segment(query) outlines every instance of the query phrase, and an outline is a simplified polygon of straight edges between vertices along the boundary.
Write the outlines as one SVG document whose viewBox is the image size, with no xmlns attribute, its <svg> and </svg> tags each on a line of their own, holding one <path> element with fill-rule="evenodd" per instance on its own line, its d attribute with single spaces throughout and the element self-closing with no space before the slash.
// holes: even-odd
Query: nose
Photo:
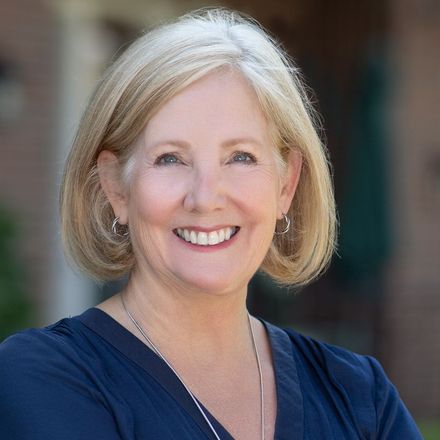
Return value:
<svg viewBox="0 0 440 440">
<path fill-rule="evenodd" d="M 224 208 L 226 204 L 225 183 L 222 177 L 221 170 L 217 167 L 204 165 L 198 169 L 194 169 L 190 180 L 189 187 L 184 200 L 184 208 L 190 212 L 207 213 Z"/>
</svg>

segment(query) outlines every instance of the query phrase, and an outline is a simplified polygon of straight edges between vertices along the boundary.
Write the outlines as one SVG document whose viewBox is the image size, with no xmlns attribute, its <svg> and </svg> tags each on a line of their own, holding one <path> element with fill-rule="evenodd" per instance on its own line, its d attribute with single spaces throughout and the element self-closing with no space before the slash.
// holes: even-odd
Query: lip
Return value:
<svg viewBox="0 0 440 440">
<path fill-rule="evenodd" d="M 225 249 L 234 244 L 240 231 L 240 227 L 236 227 L 238 228 L 235 234 L 229 239 L 215 245 L 199 245 L 188 242 L 177 235 L 174 229 L 173 234 L 176 240 L 182 245 L 193 251 L 204 253 L 208 253 L 217 251 Z M 209 232 L 217 230 L 210 228 L 208 231 L 200 229 L 193 229 L 191 230 L 202 232 Z M 229 225 L 224 227 L 230 227 Z"/>
<path fill-rule="evenodd" d="M 238 228 L 240 227 L 236 225 L 226 224 L 222 225 L 218 225 L 210 227 L 194 226 L 181 226 L 177 227 L 172 231 L 177 231 L 177 229 L 186 229 L 190 231 L 201 232 L 205 232 L 207 233 L 227 228 L 231 228 L 235 227 Z"/>
</svg>

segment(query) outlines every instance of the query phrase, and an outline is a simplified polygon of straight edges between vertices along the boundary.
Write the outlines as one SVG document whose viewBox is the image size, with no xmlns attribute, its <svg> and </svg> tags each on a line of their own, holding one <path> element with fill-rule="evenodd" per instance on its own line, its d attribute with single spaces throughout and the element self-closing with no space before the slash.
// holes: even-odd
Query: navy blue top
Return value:
<svg viewBox="0 0 440 440">
<path fill-rule="evenodd" d="M 64 319 L 45 328 L 26 330 L 10 337 L 0 345 L 0 430 L 2 439 L 15 440 L 59 440 L 174 439 L 185 440 L 214 439 L 211 431 L 180 382 L 162 360 L 142 342 L 107 314 L 95 307 L 78 316 Z M 377 361 L 371 357 L 358 355 L 343 349 L 308 338 L 290 330 L 283 330 L 263 321 L 268 332 L 273 356 L 277 395 L 277 413 L 275 435 L 276 440 L 369 439 L 422 439 L 413 420 Z M 213 416 L 209 416 L 222 440 L 232 438 Z"/>
</svg>

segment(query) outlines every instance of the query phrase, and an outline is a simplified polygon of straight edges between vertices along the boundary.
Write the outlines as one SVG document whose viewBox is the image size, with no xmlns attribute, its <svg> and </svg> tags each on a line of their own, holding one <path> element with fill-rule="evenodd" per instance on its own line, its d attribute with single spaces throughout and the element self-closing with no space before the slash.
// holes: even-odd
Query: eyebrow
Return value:
<svg viewBox="0 0 440 440">
<path fill-rule="evenodd" d="M 259 146 L 263 146 L 260 142 L 254 138 L 250 137 L 240 137 L 234 138 L 222 142 L 221 146 L 224 148 L 229 148 L 234 146 L 238 144 L 253 144 Z M 171 140 L 165 140 L 154 143 L 151 148 L 154 149 L 158 148 L 158 147 L 167 145 L 174 146 L 184 149 L 189 149 L 191 145 L 187 142 L 182 140 L 169 139 Z"/>
<path fill-rule="evenodd" d="M 222 146 L 226 148 L 234 146 L 238 144 L 253 144 L 258 146 L 262 146 L 262 145 L 259 141 L 254 138 L 250 137 L 243 137 L 241 138 L 234 138 L 226 141 L 222 143 Z"/>
</svg>

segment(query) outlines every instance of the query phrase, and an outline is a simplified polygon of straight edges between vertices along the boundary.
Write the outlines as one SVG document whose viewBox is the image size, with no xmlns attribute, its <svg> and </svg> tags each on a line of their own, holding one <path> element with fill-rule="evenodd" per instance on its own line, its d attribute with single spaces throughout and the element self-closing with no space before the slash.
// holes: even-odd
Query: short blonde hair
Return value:
<svg viewBox="0 0 440 440">
<path fill-rule="evenodd" d="M 117 156 L 122 168 L 122 179 L 128 179 L 137 138 L 154 113 L 168 100 L 184 88 L 209 73 L 224 67 L 234 68 L 244 76 L 256 92 L 264 114 L 274 128 L 276 152 L 283 159 L 291 149 L 299 150 L 303 159 L 303 167 L 295 196 L 288 213 L 293 225 L 288 233 L 275 236 L 260 269 L 282 285 L 303 285 L 319 275 L 327 266 L 334 250 L 336 224 L 333 191 L 326 151 L 317 134 L 315 114 L 305 92 L 297 69 L 275 40 L 264 31 L 253 19 L 225 9 L 202 9 L 185 15 L 172 22 L 161 25 L 138 38 L 105 72 L 89 102 L 80 123 L 65 169 L 61 192 L 61 227 L 66 253 L 83 272 L 100 281 L 119 278 L 132 270 L 135 264 L 130 240 L 112 233 L 113 210 L 101 187 L 97 171 L 97 157 L 103 149 L 109 150 Z"/>
</svg>

